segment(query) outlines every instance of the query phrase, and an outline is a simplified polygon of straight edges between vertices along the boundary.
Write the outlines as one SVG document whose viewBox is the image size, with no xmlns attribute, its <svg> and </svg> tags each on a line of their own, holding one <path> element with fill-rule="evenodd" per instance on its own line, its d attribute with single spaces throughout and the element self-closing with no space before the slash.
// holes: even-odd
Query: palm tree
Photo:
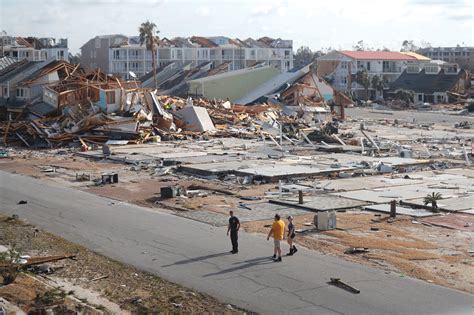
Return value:
<svg viewBox="0 0 474 315">
<path fill-rule="evenodd" d="M 437 200 L 443 199 L 441 193 L 437 193 L 433 192 L 424 197 L 423 201 L 425 206 L 429 205 L 430 203 L 432 207 L 432 211 L 436 213 L 440 211 L 439 210 L 437 204 Z"/>
<path fill-rule="evenodd" d="M 364 87 L 366 99 L 367 100 L 369 99 L 368 90 L 370 86 L 370 79 L 367 70 L 363 69 L 365 70 L 361 70 L 356 73 L 355 81 L 359 84 Z"/>
<path fill-rule="evenodd" d="M 375 74 L 372 78 L 371 83 L 373 89 L 377 92 L 383 91 L 384 86 L 383 77 L 376 75 Z"/>
<path fill-rule="evenodd" d="M 154 81 L 155 89 L 157 89 L 156 68 L 156 53 L 158 37 L 154 35 L 160 33 L 155 23 L 153 23 L 147 20 L 146 22 L 142 23 L 139 29 L 139 39 L 141 47 L 144 43 L 146 45 L 146 49 L 152 53 L 152 59 L 153 77 Z"/>
</svg>

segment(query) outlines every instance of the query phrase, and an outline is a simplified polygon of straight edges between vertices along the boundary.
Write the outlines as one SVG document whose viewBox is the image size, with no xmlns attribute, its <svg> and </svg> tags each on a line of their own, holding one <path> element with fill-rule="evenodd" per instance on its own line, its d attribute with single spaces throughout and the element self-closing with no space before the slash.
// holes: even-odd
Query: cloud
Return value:
<svg viewBox="0 0 474 315">
<path fill-rule="evenodd" d="M 203 7 L 199 7 L 195 10 L 195 14 L 201 17 L 206 17 L 212 15 L 214 11 L 212 8 L 205 6 L 201 6 Z"/>
<path fill-rule="evenodd" d="M 270 15 L 276 12 L 276 7 L 275 7 L 272 5 L 268 5 L 264 6 L 260 6 L 256 7 L 251 10 L 251 16 L 254 17 L 262 17 Z"/>
<path fill-rule="evenodd" d="M 454 8 L 459 9 L 471 7 L 472 9 L 472 4 L 469 2 L 465 0 L 408 0 L 408 4 L 420 6 L 436 7 L 440 7 L 444 9 L 452 9 Z"/>
<path fill-rule="evenodd" d="M 445 15 L 446 19 L 457 21 L 464 21 L 473 20 L 473 14 L 463 13 L 456 13 L 452 14 Z"/>
</svg>

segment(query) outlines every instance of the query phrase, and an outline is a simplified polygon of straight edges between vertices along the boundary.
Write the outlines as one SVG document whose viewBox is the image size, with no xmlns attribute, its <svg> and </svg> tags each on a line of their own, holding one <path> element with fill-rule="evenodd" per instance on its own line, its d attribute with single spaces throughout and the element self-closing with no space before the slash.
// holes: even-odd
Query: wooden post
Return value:
<svg viewBox="0 0 474 315">
<path fill-rule="evenodd" d="M 392 200 L 390 203 L 390 216 L 391 218 L 395 218 L 396 216 L 396 200 Z"/>
<path fill-rule="evenodd" d="M 301 190 L 298 191 L 299 197 L 299 204 L 303 204 L 303 191 Z"/>
</svg>

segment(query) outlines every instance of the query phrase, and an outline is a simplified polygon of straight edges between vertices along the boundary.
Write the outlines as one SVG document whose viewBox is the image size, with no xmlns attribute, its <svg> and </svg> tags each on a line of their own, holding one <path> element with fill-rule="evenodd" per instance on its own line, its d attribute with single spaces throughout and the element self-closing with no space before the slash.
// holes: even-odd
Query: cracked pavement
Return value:
<svg viewBox="0 0 474 315">
<path fill-rule="evenodd" d="M 270 258 L 273 253 L 273 242 L 267 241 L 263 235 L 239 233 L 239 255 L 229 255 L 230 241 L 226 236 L 226 228 L 213 226 L 154 210 L 125 203 L 114 203 L 109 199 L 24 176 L 0 171 L 0 212 L 10 215 L 15 214 L 49 231 L 104 255 L 160 276 L 166 279 L 198 290 L 216 297 L 222 301 L 253 311 L 268 314 L 473 314 L 474 300 L 472 295 L 395 274 L 345 261 L 341 259 L 302 249 L 295 256 L 283 258 L 283 263 L 273 263 Z M 353 294 L 327 283 L 331 277 L 337 277 L 361 290 L 361 294 Z M 28 204 L 18 205 L 18 200 L 27 200 Z"/>
</svg>

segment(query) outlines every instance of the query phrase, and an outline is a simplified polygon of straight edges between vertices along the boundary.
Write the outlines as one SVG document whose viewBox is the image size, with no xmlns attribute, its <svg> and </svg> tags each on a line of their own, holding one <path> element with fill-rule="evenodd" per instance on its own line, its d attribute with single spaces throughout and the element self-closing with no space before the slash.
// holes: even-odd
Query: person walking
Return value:
<svg viewBox="0 0 474 315">
<path fill-rule="evenodd" d="M 229 211 L 229 215 L 230 215 L 227 233 L 227 236 L 229 236 L 229 231 L 232 245 L 232 250 L 230 251 L 233 255 L 234 254 L 238 253 L 238 232 L 240 228 L 240 222 L 238 218 L 234 216 L 233 211 Z"/>
<path fill-rule="evenodd" d="M 274 253 L 273 257 L 272 257 L 275 262 L 280 262 L 282 261 L 281 254 L 281 241 L 284 239 L 285 223 L 283 222 L 278 214 L 275 214 L 274 221 L 272 225 L 272 227 L 268 234 L 267 239 L 268 241 L 271 235 L 272 237 L 273 235 L 274 243 Z"/>
<path fill-rule="evenodd" d="M 286 255 L 289 256 L 291 256 L 297 252 L 298 251 L 295 245 L 293 244 L 295 236 L 296 236 L 295 231 L 295 227 L 293 223 L 293 218 L 292 216 L 288 216 L 287 218 L 288 222 L 287 241 L 288 244 L 290 248 L 290 252 Z"/>
</svg>

